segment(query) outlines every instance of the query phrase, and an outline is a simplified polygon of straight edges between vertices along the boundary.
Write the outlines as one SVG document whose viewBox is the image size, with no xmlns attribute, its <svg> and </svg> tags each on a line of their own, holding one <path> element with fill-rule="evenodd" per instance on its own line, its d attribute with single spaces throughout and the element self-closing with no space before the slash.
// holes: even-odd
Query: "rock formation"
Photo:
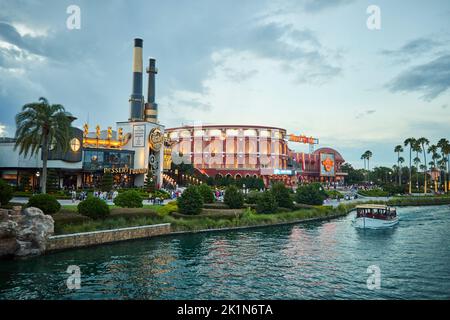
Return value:
<svg viewBox="0 0 450 320">
<path fill-rule="evenodd" d="M 43 213 L 40 209 L 31 207 L 20 210 L 20 207 L 14 207 L 13 210 L 0 209 L 0 257 L 14 256 L 21 257 L 41 254 L 45 251 L 47 238 L 54 233 L 54 221 L 52 217 Z"/>
</svg>

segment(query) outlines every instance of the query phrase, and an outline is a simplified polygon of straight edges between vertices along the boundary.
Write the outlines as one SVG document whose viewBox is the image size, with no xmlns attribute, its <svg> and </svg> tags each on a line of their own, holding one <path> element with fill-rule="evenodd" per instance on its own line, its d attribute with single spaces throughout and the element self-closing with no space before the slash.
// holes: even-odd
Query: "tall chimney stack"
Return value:
<svg viewBox="0 0 450 320">
<path fill-rule="evenodd" d="M 148 83 L 147 102 L 145 105 L 145 109 L 144 113 L 145 121 L 155 123 L 157 123 L 157 105 L 155 102 L 155 76 L 158 71 L 156 67 L 156 60 L 153 58 L 149 58 L 149 67 L 147 68 L 148 78 Z"/>
<path fill-rule="evenodd" d="M 138 38 L 134 39 L 133 58 L 133 78 L 132 93 L 129 100 L 130 104 L 130 121 L 143 121 L 144 119 L 143 111 L 144 105 L 144 99 L 142 91 L 143 87 L 143 60 L 142 56 L 143 44 L 143 40 Z"/>
</svg>

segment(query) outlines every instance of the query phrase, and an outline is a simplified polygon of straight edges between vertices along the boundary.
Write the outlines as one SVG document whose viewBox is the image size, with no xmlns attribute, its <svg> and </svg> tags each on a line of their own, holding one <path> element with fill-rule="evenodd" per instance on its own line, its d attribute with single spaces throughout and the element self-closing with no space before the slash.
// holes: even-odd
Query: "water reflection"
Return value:
<svg viewBox="0 0 450 320">
<path fill-rule="evenodd" d="M 429 298 L 444 299 L 450 297 L 450 253 L 447 245 L 450 241 L 450 207 L 436 207 L 432 208 L 399 208 L 400 222 L 396 228 L 384 230 L 358 230 L 351 225 L 352 215 L 332 221 L 226 232 L 184 235 L 143 240 L 62 252 L 23 261 L 1 261 L 0 266 L 0 298 L 32 299 L 293 299 L 331 298 L 336 299 L 380 299 Z M 65 269 L 72 264 L 80 266 L 82 273 L 82 289 L 75 291 L 68 290 L 65 283 L 68 276 Z M 374 264 L 382 269 L 382 288 L 376 292 L 366 289 L 367 267 Z"/>
</svg>

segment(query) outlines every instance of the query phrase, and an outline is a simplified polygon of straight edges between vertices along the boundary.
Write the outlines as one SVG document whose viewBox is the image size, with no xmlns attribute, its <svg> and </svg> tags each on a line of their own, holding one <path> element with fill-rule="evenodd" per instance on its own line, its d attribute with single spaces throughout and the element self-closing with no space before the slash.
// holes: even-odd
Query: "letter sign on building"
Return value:
<svg viewBox="0 0 450 320">
<path fill-rule="evenodd" d="M 145 125 L 137 125 L 133 126 L 133 147 L 144 147 L 145 145 Z"/>
</svg>

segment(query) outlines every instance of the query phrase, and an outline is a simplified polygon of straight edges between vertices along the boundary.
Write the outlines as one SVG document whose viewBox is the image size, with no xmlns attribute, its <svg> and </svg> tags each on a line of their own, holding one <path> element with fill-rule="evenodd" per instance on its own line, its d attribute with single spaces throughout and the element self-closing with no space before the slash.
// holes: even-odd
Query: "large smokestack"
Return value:
<svg viewBox="0 0 450 320">
<path fill-rule="evenodd" d="M 144 99 L 142 91 L 143 85 L 143 60 L 142 56 L 143 44 L 143 40 L 138 38 L 134 39 L 133 58 L 133 78 L 132 93 L 129 100 L 130 102 L 130 121 L 144 121 L 143 113 Z"/>
<path fill-rule="evenodd" d="M 149 67 L 147 68 L 148 78 L 148 83 L 147 102 L 145 105 L 145 112 L 144 110 L 145 121 L 156 123 L 157 121 L 157 105 L 155 102 L 155 75 L 157 74 L 156 61 L 154 58 L 149 58 Z"/>
</svg>

